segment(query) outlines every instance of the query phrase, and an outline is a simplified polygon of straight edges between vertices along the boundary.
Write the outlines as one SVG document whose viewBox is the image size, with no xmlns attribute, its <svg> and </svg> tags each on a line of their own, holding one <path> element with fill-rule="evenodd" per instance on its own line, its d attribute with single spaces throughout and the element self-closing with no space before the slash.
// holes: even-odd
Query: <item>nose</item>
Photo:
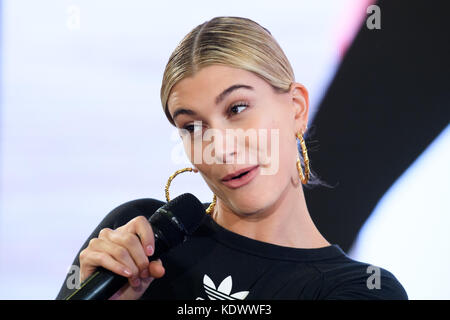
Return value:
<svg viewBox="0 0 450 320">
<path fill-rule="evenodd" d="M 214 156 L 216 163 L 222 163 L 226 164 L 233 163 L 236 157 L 237 153 L 237 149 L 238 147 L 233 135 L 226 135 L 226 130 L 220 130 L 220 134 L 215 135 L 213 139 Z"/>
</svg>

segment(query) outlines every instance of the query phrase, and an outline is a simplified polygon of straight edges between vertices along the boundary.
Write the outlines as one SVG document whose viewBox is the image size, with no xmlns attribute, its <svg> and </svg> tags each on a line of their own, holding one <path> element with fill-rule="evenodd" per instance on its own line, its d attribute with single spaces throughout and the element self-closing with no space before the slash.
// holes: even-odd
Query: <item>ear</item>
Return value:
<svg viewBox="0 0 450 320">
<path fill-rule="evenodd" d="M 294 134 L 300 131 L 306 132 L 306 129 L 308 120 L 309 108 L 309 95 L 307 89 L 301 84 L 295 82 L 291 84 L 290 97 L 292 104 L 294 115 L 295 126 L 295 130 L 296 130 Z"/>
</svg>

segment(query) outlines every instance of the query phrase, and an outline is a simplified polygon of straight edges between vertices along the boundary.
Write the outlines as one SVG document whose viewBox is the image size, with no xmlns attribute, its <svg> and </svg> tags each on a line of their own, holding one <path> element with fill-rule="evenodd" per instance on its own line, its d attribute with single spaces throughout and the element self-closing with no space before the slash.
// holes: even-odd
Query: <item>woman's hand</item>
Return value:
<svg viewBox="0 0 450 320">
<path fill-rule="evenodd" d="M 152 255 L 154 251 L 154 235 L 149 221 L 143 216 L 138 216 L 130 221 L 126 224 L 114 230 L 107 228 L 101 230 L 98 237 L 91 239 L 87 248 L 80 252 L 80 272 L 81 282 L 86 279 L 93 273 L 96 268 L 100 266 L 122 276 L 126 277 L 130 280 L 109 299 L 124 299 L 128 300 L 140 298 L 153 280 L 164 276 L 165 270 L 160 259 L 149 262 L 148 257 Z"/>
</svg>

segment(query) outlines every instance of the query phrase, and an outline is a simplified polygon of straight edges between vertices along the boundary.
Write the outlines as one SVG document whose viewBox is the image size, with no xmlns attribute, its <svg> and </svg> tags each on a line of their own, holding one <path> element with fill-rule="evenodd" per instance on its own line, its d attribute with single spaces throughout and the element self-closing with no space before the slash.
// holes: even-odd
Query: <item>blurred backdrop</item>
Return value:
<svg viewBox="0 0 450 320">
<path fill-rule="evenodd" d="M 310 121 L 317 130 L 311 137 L 319 148 L 309 154 L 313 167 L 325 181 L 331 183 L 345 181 L 345 177 L 333 176 L 335 160 L 322 151 L 340 148 L 337 142 L 329 142 L 323 130 L 336 134 L 331 128 L 335 113 L 340 115 L 338 128 L 353 128 L 345 120 L 357 121 L 354 112 L 345 109 L 361 90 L 356 86 L 366 82 L 368 71 L 361 72 L 365 65 L 370 70 L 380 70 L 370 52 L 380 49 L 379 61 L 395 56 L 401 61 L 410 55 L 408 51 L 386 51 L 380 35 L 393 33 L 395 17 L 382 2 L 378 3 L 381 14 L 381 29 L 370 29 L 366 21 L 374 13 L 367 10 L 373 2 L 364 0 L 279 1 L 196 1 L 18 0 L 2 0 L 0 4 L 0 262 L 0 299 L 54 299 L 76 253 L 94 228 L 107 213 L 125 201 L 149 197 L 164 200 L 164 184 L 174 171 L 189 165 L 176 131 L 165 118 L 159 98 L 163 70 L 171 53 L 181 39 L 196 26 L 216 16 L 240 16 L 250 18 L 270 30 L 285 52 L 293 67 L 297 81 L 304 84 L 310 92 Z M 344 182 L 328 192 L 344 203 L 364 201 L 364 194 L 374 194 L 364 214 L 356 209 L 347 216 L 336 208 L 345 208 L 335 198 L 326 212 L 315 206 L 319 193 L 309 192 L 311 214 L 329 241 L 339 244 L 353 258 L 386 268 L 394 274 L 404 286 L 411 299 L 450 299 L 450 238 L 449 227 L 450 143 L 448 85 L 448 76 L 438 78 L 447 88 L 436 92 L 424 91 L 420 80 L 389 107 L 387 114 L 405 115 L 390 133 L 392 138 L 401 137 L 407 146 L 417 146 L 413 153 L 400 142 L 387 139 L 382 142 L 397 151 L 394 155 L 375 148 L 384 160 L 377 163 L 378 168 L 397 168 L 379 188 L 368 179 L 351 183 L 355 188 L 366 191 L 361 195 L 336 196 L 345 186 Z M 205 203 L 211 201 L 212 193 L 198 174 L 183 174 L 171 186 L 171 197 L 190 191 Z M 448 53 L 448 38 L 438 38 L 426 46 L 438 62 Z M 378 84 L 390 77 L 388 69 L 381 77 L 373 76 L 367 86 L 377 98 L 384 93 L 387 100 L 398 91 L 380 91 Z M 357 115 L 363 119 L 378 107 L 359 101 Z M 405 19 L 421 12 L 404 3 L 396 12 Z M 430 125 L 416 130 L 408 119 L 411 113 Z M 417 109 L 403 109 L 411 102 L 418 93 L 424 98 Z M 359 131 L 355 129 L 349 137 L 340 142 L 356 141 Z M 370 132 L 375 138 L 383 129 L 383 123 L 377 122 L 380 127 Z M 351 169 L 359 159 L 344 162 L 347 169 Z M 409 68 L 421 71 L 420 58 Z M 408 156 L 407 160 L 391 166 L 391 158 L 403 159 Z M 427 97 L 440 97 L 434 104 L 427 103 Z M 426 139 L 416 143 L 413 132 Z M 434 41 L 447 44 L 433 50 Z M 385 100 L 369 98 L 381 106 Z M 352 153 L 365 152 L 352 145 Z M 404 34 L 394 34 L 394 39 L 401 40 Z M 447 72 L 448 63 L 438 69 Z M 434 74 L 434 69 L 423 68 Z"/>
</svg>

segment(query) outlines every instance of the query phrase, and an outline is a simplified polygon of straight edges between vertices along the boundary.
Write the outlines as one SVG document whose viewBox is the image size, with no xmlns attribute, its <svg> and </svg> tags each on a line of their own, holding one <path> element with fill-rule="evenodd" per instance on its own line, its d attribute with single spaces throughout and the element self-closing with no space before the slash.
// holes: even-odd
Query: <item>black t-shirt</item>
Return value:
<svg viewBox="0 0 450 320">
<path fill-rule="evenodd" d="M 353 260 L 336 244 L 316 249 L 303 249 L 280 246 L 248 238 L 230 231 L 220 226 L 210 216 L 206 215 L 203 223 L 187 241 L 160 256 L 166 271 L 162 278 L 154 280 L 141 299 L 235 300 L 274 299 L 408 299 L 407 294 L 402 286 L 392 273 L 379 267 Z M 136 216 L 141 215 L 148 217 L 165 203 L 154 199 L 139 199 L 122 204 L 108 214 L 85 242 L 80 251 L 88 245 L 90 239 L 98 236 L 99 231 L 104 228 L 116 228 L 126 223 Z M 66 285 L 65 281 L 56 299 L 63 299 L 72 292 Z M 73 264 L 79 265 L 78 254 Z M 210 204 L 204 204 L 205 208 Z"/>
</svg>

